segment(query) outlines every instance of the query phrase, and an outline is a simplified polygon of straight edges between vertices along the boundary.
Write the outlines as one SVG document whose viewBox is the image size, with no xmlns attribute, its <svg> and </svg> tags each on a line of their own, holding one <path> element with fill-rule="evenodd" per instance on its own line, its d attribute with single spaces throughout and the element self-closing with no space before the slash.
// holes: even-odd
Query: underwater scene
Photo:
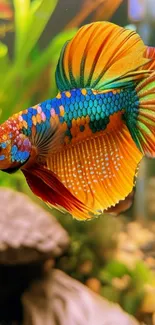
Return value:
<svg viewBox="0 0 155 325">
<path fill-rule="evenodd" d="M 0 325 L 155 325 L 155 132 L 155 0 L 0 0 Z"/>
</svg>

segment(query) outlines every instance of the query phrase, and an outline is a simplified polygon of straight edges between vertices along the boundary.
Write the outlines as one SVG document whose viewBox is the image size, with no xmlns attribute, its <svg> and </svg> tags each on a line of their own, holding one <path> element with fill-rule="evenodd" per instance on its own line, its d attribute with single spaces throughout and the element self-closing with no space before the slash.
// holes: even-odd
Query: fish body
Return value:
<svg viewBox="0 0 155 325">
<path fill-rule="evenodd" d="M 45 101 L 18 113 L 9 118 L 0 128 L 0 169 L 10 173 L 20 168 L 24 174 L 29 185 L 34 193 L 50 205 L 69 212 L 78 219 L 87 219 L 99 214 L 116 204 L 127 196 L 132 190 L 138 165 L 144 155 L 155 156 L 155 101 L 154 97 L 155 89 L 154 59 L 155 49 L 146 47 L 137 34 L 110 23 L 94 23 L 81 28 L 74 38 L 63 47 L 56 71 L 56 80 L 59 91 L 56 97 Z"/>
<path fill-rule="evenodd" d="M 118 122 L 118 118 L 125 114 L 132 112 L 138 115 L 138 108 L 139 104 L 138 97 L 134 88 L 129 90 L 117 89 L 103 92 L 99 92 L 88 89 L 74 89 L 70 91 L 63 92 L 58 93 L 57 97 L 52 99 L 47 100 L 33 107 L 31 107 L 12 116 L 1 128 L 7 131 L 6 134 L 9 134 L 10 140 L 15 133 L 15 140 L 11 148 L 11 162 L 18 162 L 23 163 L 28 158 L 31 147 L 31 142 L 28 140 L 33 136 L 38 136 L 46 130 L 50 129 L 54 121 L 56 122 L 62 133 L 61 142 L 57 145 L 56 152 L 64 149 L 69 144 L 73 144 L 84 139 L 106 133 L 110 128 L 114 128 L 114 121 Z M 0 161 L 5 160 L 5 155 L 0 155 Z M 4 141 L 2 146 L 5 148 L 8 141 Z M 7 140 L 6 135 L 2 137 Z M 126 111 L 124 113 L 124 107 L 126 107 Z"/>
<path fill-rule="evenodd" d="M 59 93 L 56 98 L 50 99 L 43 102 L 34 107 L 28 109 L 15 114 L 11 119 L 13 122 L 12 127 L 16 121 L 17 129 L 20 131 L 26 136 L 32 136 L 32 131 L 38 134 L 51 127 L 53 120 L 57 120 L 63 133 L 63 144 L 65 145 L 79 141 L 91 136 L 101 131 L 105 131 L 110 125 L 110 119 L 115 113 L 122 112 L 122 114 L 126 106 L 126 114 L 130 112 L 138 113 L 138 106 L 139 104 L 138 97 L 134 89 L 124 90 L 119 89 L 103 92 L 97 92 L 90 89 L 72 89 L 74 90 Z"/>
</svg>

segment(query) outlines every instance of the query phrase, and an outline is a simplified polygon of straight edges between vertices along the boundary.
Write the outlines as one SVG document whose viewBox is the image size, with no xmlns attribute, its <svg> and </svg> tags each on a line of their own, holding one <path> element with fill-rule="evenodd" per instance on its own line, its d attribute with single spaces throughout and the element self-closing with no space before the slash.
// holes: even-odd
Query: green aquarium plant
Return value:
<svg viewBox="0 0 155 325">
<path fill-rule="evenodd" d="M 20 109 L 26 108 L 33 104 L 33 97 L 40 87 L 40 78 L 45 69 L 51 70 L 55 70 L 55 66 L 61 49 L 64 43 L 74 35 L 76 29 L 72 30 L 63 31 L 50 41 L 46 48 L 40 51 L 38 42 L 57 4 L 57 0 L 35 0 L 32 2 L 29 0 L 14 0 L 14 39 L 13 57 L 10 59 L 7 46 L 1 42 L 0 45 L 0 73 L 1 77 L 0 84 L 0 111 L 1 109 L 0 122 L 1 122 Z M 48 94 L 49 90 L 48 87 L 44 90 L 44 94 L 38 94 L 38 100 L 43 100 Z M 55 95 L 55 87 L 54 83 L 50 89 L 50 95 L 51 97 Z M 52 78 L 50 74 L 47 73 L 47 79 L 49 75 Z"/>
</svg>

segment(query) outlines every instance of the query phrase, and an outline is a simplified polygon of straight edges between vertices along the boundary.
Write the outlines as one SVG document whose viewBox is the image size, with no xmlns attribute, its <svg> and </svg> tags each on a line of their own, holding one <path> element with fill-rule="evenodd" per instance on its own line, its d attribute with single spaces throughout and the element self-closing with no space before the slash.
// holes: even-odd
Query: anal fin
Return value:
<svg viewBox="0 0 155 325">
<path fill-rule="evenodd" d="M 51 155 L 51 157 L 47 159 L 47 167 L 54 172 L 69 191 L 76 197 L 94 214 L 99 213 L 99 211 L 103 211 L 113 206 L 121 200 L 122 200 L 132 191 L 134 184 L 134 180 L 138 165 L 143 156 L 137 148 L 125 124 L 122 121 L 117 129 L 113 130 L 109 128 L 108 132 L 101 131 L 96 135 L 84 141 L 78 142 L 73 145 L 66 146 L 66 148 L 58 153 Z"/>
</svg>

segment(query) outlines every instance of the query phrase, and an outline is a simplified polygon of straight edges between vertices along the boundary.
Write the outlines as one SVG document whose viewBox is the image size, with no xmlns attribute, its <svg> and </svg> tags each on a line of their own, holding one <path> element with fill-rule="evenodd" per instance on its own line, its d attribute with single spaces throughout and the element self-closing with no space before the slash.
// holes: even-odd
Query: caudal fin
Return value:
<svg viewBox="0 0 155 325">
<path fill-rule="evenodd" d="M 149 157 L 155 157 L 155 72 L 152 72 L 152 74 L 139 83 L 136 87 L 136 91 L 137 101 L 135 101 L 135 107 L 133 111 L 125 114 L 126 122 L 130 132 L 137 146 L 141 152 L 145 155 Z M 154 64 L 152 62 L 152 67 Z"/>
<path fill-rule="evenodd" d="M 155 70 L 155 47 L 151 47 L 147 46 L 146 48 L 145 55 L 146 58 L 150 59 L 150 61 L 145 67 L 146 69 Z"/>
</svg>

